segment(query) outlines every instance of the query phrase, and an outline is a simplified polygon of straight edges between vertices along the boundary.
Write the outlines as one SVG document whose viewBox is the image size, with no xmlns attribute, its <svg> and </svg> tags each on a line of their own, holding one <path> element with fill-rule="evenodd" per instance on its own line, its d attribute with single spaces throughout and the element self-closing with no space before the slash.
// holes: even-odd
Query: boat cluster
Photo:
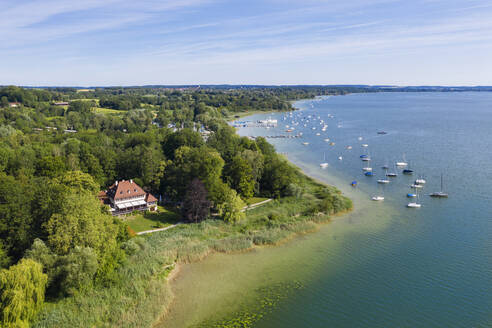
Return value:
<svg viewBox="0 0 492 328">
<path fill-rule="evenodd" d="M 313 115 L 301 116 L 298 114 L 290 113 L 283 117 L 284 121 L 290 120 L 291 126 L 286 125 L 287 131 L 292 132 L 298 124 L 305 127 L 309 127 L 314 131 L 320 128 L 323 133 L 327 130 L 328 124 L 319 116 Z M 405 159 L 404 154 L 402 160 L 397 161 L 391 166 L 386 164 L 381 167 L 384 172 L 384 177 L 377 179 L 377 183 L 383 185 L 389 184 L 391 180 L 398 177 L 398 169 L 400 169 L 402 174 L 407 175 L 413 175 L 414 171 L 409 167 L 409 163 Z M 414 199 L 406 205 L 410 208 L 418 208 L 422 206 L 419 200 L 419 190 L 422 190 L 426 182 L 425 177 L 421 176 L 410 185 L 412 191 L 407 193 L 407 197 Z M 367 150 L 369 146 L 367 143 L 360 143 L 361 147 L 365 150 L 364 154 L 360 155 L 360 159 L 364 164 L 362 168 L 363 174 L 368 177 L 373 177 L 375 174 L 371 165 L 371 156 Z M 437 192 L 433 192 L 428 196 L 444 198 L 449 196 L 443 191 L 442 182 L 442 175 L 441 178 L 441 190 Z M 326 169 L 329 165 L 326 161 L 326 155 L 324 152 L 323 161 L 319 164 L 322 169 Z M 375 195 L 370 198 L 374 201 L 384 201 L 384 195 Z M 324 138 L 324 141 L 329 143 L 332 146 L 336 144 L 328 138 Z M 377 131 L 377 135 L 386 135 L 387 131 Z M 364 137 L 360 136 L 356 139 L 360 142 L 363 142 Z M 344 149 L 350 150 L 354 147 L 347 145 Z M 351 186 L 357 186 L 357 181 L 353 180 Z M 335 117 L 331 114 L 327 114 L 329 119 L 333 119 Z M 338 129 L 342 127 L 341 121 L 337 125 Z M 316 136 L 321 136 L 321 132 L 316 132 Z M 303 142 L 303 145 L 309 145 L 309 142 Z M 337 158 L 343 160 L 342 155 Z"/>
<path fill-rule="evenodd" d="M 390 178 L 394 178 L 398 177 L 397 168 L 401 169 L 401 172 L 406 175 L 413 175 L 414 171 L 410 167 L 403 154 L 403 160 L 394 163 L 394 169 L 390 171 L 390 167 L 387 163 L 381 167 L 384 171 L 384 177 L 377 180 L 377 183 L 384 185 L 390 183 Z M 407 198 L 415 198 L 415 200 L 411 201 L 407 204 L 407 208 L 419 208 L 422 206 L 419 200 L 419 191 L 423 188 L 426 183 L 425 177 L 421 176 L 414 181 L 410 186 L 413 191 L 406 194 Z M 371 160 L 371 156 L 368 153 L 360 155 L 361 160 L 364 164 L 362 170 L 365 176 L 371 177 L 374 176 L 373 169 L 369 164 Z M 441 176 L 441 190 L 437 192 L 433 192 L 428 196 L 442 198 L 447 198 L 448 194 L 443 191 L 442 174 Z M 370 198 L 374 201 L 380 201 L 384 200 L 384 195 L 375 195 Z M 352 187 L 357 185 L 356 181 L 351 182 Z M 367 148 L 368 144 L 362 144 L 362 148 Z M 361 141 L 363 138 L 359 136 L 358 140 Z"/>
<path fill-rule="evenodd" d="M 314 132 L 316 136 L 322 136 L 322 133 L 327 131 L 328 127 L 327 122 L 318 115 L 305 115 L 304 117 L 302 112 L 291 112 L 284 115 L 282 119 L 286 128 L 286 132 L 291 133 L 295 131 L 299 126 L 310 129 Z M 391 180 L 397 178 L 399 172 L 405 175 L 413 175 L 414 171 L 405 159 L 404 153 L 402 159 L 391 165 L 386 164 L 381 167 L 384 173 L 382 178 L 377 179 L 377 183 L 381 185 L 389 184 Z M 410 208 L 419 208 L 422 206 L 419 200 L 419 191 L 422 190 L 427 182 L 423 176 L 419 176 L 410 186 L 411 190 L 406 196 L 412 199 L 406 206 Z M 357 139 L 365 153 L 359 156 L 363 164 L 362 171 L 364 176 L 371 177 L 376 176 L 370 164 L 372 160 L 368 150 L 370 145 L 363 142 L 364 138 L 360 135 Z M 445 198 L 449 195 L 443 191 L 442 180 L 441 175 L 441 190 L 430 194 L 431 197 Z M 326 154 L 323 152 L 323 161 L 319 165 L 322 169 L 326 169 L 330 165 L 326 160 Z M 384 195 L 379 194 L 371 196 L 372 201 L 384 201 Z M 323 140 L 331 146 L 335 146 L 335 142 L 326 137 Z M 377 135 L 388 135 L 387 131 L 376 131 Z M 354 148 L 350 145 L 346 145 L 344 150 L 351 150 Z M 355 180 L 351 182 L 352 187 L 357 187 L 357 181 Z M 337 129 L 343 126 L 341 122 L 336 123 Z M 328 119 L 334 119 L 335 115 L 328 114 Z M 305 141 L 301 143 L 307 147 L 310 143 Z M 343 156 L 339 155 L 337 160 L 343 160 Z M 302 132 L 299 132 L 298 137 L 302 136 Z"/>
</svg>

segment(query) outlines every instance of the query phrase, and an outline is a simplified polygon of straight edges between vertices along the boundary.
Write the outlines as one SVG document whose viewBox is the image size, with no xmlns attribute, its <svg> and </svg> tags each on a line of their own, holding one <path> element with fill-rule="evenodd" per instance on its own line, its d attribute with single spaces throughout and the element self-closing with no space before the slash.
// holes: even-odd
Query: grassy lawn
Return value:
<svg viewBox="0 0 492 328">
<path fill-rule="evenodd" d="M 258 111 L 235 112 L 231 112 L 228 117 L 227 120 L 230 121 L 236 120 L 244 117 L 256 114 L 267 113 L 270 111 L 261 111 L 257 110 Z M 236 117 L 237 116 L 239 117 Z"/>
<path fill-rule="evenodd" d="M 140 212 L 136 214 L 126 216 L 122 218 L 128 225 L 132 229 L 136 232 L 139 232 L 158 228 L 162 228 L 173 224 L 178 222 L 180 218 L 179 214 L 160 206 L 158 208 L 158 212 Z"/>
<path fill-rule="evenodd" d="M 266 200 L 269 198 L 257 197 L 253 197 L 251 198 L 250 198 L 245 201 L 247 205 L 250 205 L 255 204 Z"/>
<path fill-rule="evenodd" d="M 93 107 L 93 112 L 97 113 L 108 114 L 116 114 L 120 115 L 125 113 L 127 111 L 123 110 L 116 110 L 108 108 Z"/>
</svg>

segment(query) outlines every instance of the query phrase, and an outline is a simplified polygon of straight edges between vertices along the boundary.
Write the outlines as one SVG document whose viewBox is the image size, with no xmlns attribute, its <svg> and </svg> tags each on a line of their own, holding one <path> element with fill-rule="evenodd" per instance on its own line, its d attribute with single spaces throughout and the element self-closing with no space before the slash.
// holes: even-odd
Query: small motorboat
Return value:
<svg viewBox="0 0 492 328">
<path fill-rule="evenodd" d="M 382 184 L 386 184 L 390 183 L 390 180 L 386 179 L 379 179 L 378 178 L 377 183 Z"/>
<path fill-rule="evenodd" d="M 362 137 L 358 137 L 359 142 L 360 141 L 364 139 Z"/>
<path fill-rule="evenodd" d="M 323 140 L 326 142 L 329 142 L 330 140 L 331 139 L 327 138 Z"/>
<path fill-rule="evenodd" d="M 422 178 L 417 179 L 415 180 L 415 184 L 425 184 L 426 182 L 426 180 Z"/>
<path fill-rule="evenodd" d="M 334 146 L 336 144 L 334 142 L 330 142 L 329 144 L 330 146 Z"/>
<path fill-rule="evenodd" d="M 417 197 L 417 195 L 413 193 L 407 193 L 407 197 L 409 198 L 413 198 Z"/>
<path fill-rule="evenodd" d="M 361 146 L 365 148 L 368 147 L 368 144 L 362 144 Z"/>
<path fill-rule="evenodd" d="M 363 174 L 366 176 L 374 176 L 374 173 L 372 171 L 368 171 Z"/>
<path fill-rule="evenodd" d="M 397 177 L 398 175 L 398 174 L 393 172 L 390 172 L 386 173 L 386 176 L 389 177 Z"/>
<path fill-rule="evenodd" d="M 382 196 L 373 196 L 371 199 L 374 201 L 383 201 L 384 199 L 384 197 Z"/>
<path fill-rule="evenodd" d="M 371 172 L 372 170 L 372 168 L 370 167 L 365 167 L 361 169 L 365 172 Z"/>
<path fill-rule="evenodd" d="M 347 146 L 346 148 L 347 150 L 351 150 L 352 148 L 352 146 Z"/>
<path fill-rule="evenodd" d="M 343 158 L 342 156 L 339 156 L 338 159 L 339 160 L 341 161 Z"/>
<path fill-rule="evenodd" d="M 423 188 L 423 186 L 419 184 L 413 184 L 409 187 L 414 188 L 421 188 L 419 189 Z"/>
<path fill-rule="evenodd" d="M 351 182 L 351 186 L 354 187 L 358 186 L 357 185 L 357 180 L 356 182 L 355 180 Z"/>
<path fill-rule="evenodd" d="M 385 170 L 389 169 L 389 166 L 387 165 L 383 165 L 381 168 Z"/>
<path fill-rule="evenodd" d="M 309 145 L 309 142 L 304 142 L 301 144 L 305 145 Z"/>
<path fill-rule="evenodd" d="M 366 157 L 361 158 L 362 161 L 371 161 L 371 158 L 368 156 Z"/>
<path fill-rule="evenodd" d="M 384 135 L 388 133 L 385 131 L 378 131 L 377 134 L 382 135 Z"/>
<path fill-rule="evenodd" d="M 413 170 L 409 169 L 405 169 L 401 172 L 404 174 L 411 175 L 415 172 Z"/>
<path fill-rule="evenodd" d="M 362 158 L 366 158 L 369 156 L 365 154 L 361 155 L 360 156 L 361 160 Z"/>
<path fill-rule="evenodd" d="M 320 133 L 316 133 L 316 136 L 320 136 Z"/>
</svg>

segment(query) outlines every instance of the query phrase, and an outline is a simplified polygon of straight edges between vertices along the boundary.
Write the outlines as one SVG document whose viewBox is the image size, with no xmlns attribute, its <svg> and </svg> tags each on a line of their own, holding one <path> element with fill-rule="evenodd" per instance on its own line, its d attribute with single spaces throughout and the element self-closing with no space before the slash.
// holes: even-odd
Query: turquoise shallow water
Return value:
<svg viewBox="0 0 492 328">
<path fill-rule="evenodd" d="M 334 252 L 323 249 L 313 255 L 318 263 L 314 277 L 301 289 L 256 323 L 256 327 L 492 327 L 492 100 L 492 93 L 375 93 L 332 97 L 296 102 L 296 117 L 319 116 L 329 125 L 324 133 L 318 121 L 296 126 L 293 134 L 303 131 L 303 139 L 268 139 L 281 152 L 286 153 L 289 159 L 314 176 L 337 185 L 351 197 L 360 198 L 355 205 L 364 208 L 353 219 L 358 221 L 357 231 L 344 237 Z M 401 174 L 383 189 L 376 181 L 383 173 L 380 166 L 402 160 L 403 154 L 417 174 L 409 177 Z M 253 120 L 269 117 L 280 120 L 277 129 L 250 128 L 238 129 L 241 135 L 287 135 L 285 124 L 292 125 L 292 119 L 283 120 L 284 113 L 248 117 Z M 417 176 L 423 174 L 428 181 L 421 194 L 422 209 L 407 209 L 409 186 Z M 362 143 L 367 143 L 376 177 L 364 177 L 359 155 L 363 153 Z M 439 190 L 441 172 L 444 176 L 445 189 L 451 196 L 447 199 L 432 199 L 426 194 Z M 370 195 L 384 193 L 385 203 L 368 202 Z M 378 220 L 385 221 L 385 229 L 363 229 L 377 224 Z M 330 166 L 324 170 L 318 166 L 323 160 L 323 152 Z M 353 180 L 360 182 L 356 191 L 348 185 Z M 336 145 L 330 146 L 323 138 L 330 138 Z M 378 212 L 391 212 L 390 220 Z M 387 135 L 377 135 L 380 130 L 388 131 Z M 344 149 L 351 144 L 352 150 Z"/>
</svg>

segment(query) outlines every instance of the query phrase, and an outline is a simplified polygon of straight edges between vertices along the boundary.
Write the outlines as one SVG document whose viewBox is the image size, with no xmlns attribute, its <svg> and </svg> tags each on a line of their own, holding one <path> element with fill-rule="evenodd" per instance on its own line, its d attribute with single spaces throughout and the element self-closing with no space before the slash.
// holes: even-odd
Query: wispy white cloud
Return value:
<svg viewBox="0 0 492 328">
<path fill-rule="evenodd" d="M 141 23 L 152 19 L 158 16 L 162 19 L 171 15 L 173 11 L 185 8 L 200 6 L 213 0 L 170 0 L 166 1 L 146 0 L 135 2 L 130 2 L 126 0 L 90 0 L 82 1 L 60 0 L 52 0 L 40 1 L 32 0 L 8 5 L 0 13 L 0 43 L 9 47 L 28 45 L 32 43 L 41 44 L 45 42 L 82 33 L 119 28 L 134 23 Z M 66 19 L 65 15 L 78 15 L 72 19 Z"/>
<path fill-rule="evenodd" d="M 0 0 L 4 12 L 0 12 L 0 59 L 21 60 L 28 66 L 43 61 L 51 76 L 57 76 L 58 69 L 84 67 L 73 72 L 84 77 L 99 76 L 101 81 L 139 75 L 153 79 L 159 76 L 187 76 L 191 79 L 195 74 L 213 74 L 229 82 L 233 72 L 251 77 L 252 71 L 263 75 L 261 68 L 271 70 L 276 67 L 278 76 L 302 74 L 297 67 L 311 67 L 313 77 L 326 74 L 324 66 L 314 69 L 318 65 L 335 60 L 361 66 L 370 66 L 375 57 L 382 58 L 389 62 L 399 57 L 408 59 L 410 54 L 423 54 L 437 62 L 447 62 L 447 58 L 434 58 L 443 48 L 458 51 L 468 47 L 488 49 L 492 52 L 492 7 L 486 0 L 416 0 L 411 2 L 402 0 L 308 0 L 304 1 L 278 0 L 250 0 L 247 5 L 221 0 L 143 0 L 136 2 L 125 0 L 89 0 L 83 3 L 61 0 L 27 1 L 17 2 Z"/>
</svg>

